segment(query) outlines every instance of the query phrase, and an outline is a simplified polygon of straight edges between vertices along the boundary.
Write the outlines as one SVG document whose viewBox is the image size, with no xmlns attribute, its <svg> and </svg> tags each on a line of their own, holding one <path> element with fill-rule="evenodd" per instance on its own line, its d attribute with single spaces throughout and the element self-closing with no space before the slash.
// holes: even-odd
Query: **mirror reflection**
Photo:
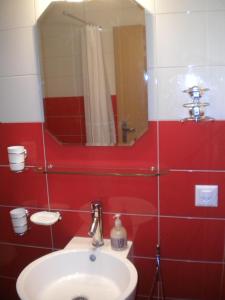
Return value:
<svg viewBox="0 0 225 300">
<path fill-rule="evenodd" d="M 38 23 L 40 46 L 40 52 L 41 72 L 45 113 L 45 128 L 62 143 L 92 146 L 132 145 L 147 129 L 148 124 L 147 107 L 147 84 L 145 79 L 146 65 L 145 20 L 144 10 L 133 0 L 88 0 L 81 2 L 52 2 L 39 19 Z"/>
</svg>

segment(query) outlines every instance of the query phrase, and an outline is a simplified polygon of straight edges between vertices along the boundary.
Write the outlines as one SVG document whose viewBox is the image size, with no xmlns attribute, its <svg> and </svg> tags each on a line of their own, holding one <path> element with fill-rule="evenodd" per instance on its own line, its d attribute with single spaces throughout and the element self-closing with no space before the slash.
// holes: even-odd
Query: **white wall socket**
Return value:
<svg viewBox="0 0 225 300">
<path fill-rule="evenodd" d="M 214 207 L 218 207 L 218 185 L 195 185 L 195 206 Z"/>
</svg>

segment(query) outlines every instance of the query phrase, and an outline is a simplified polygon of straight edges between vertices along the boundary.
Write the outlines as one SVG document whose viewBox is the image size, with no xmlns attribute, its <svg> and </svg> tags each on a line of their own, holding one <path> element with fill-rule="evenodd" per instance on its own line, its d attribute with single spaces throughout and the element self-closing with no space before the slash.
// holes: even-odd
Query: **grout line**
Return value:
<svg viewBox="0 0 225 300">
<path fill-rule="evenodd" d="M 35 245 L 26 244 L 22 244 L 7 242 L 0 242 L 0 245 L 11 246 L 23 247 L 30 248 L 35 248 L 48 250 L 52 250 L 52 247 L 48 247 Z"/>
<path fill-rule="evenodd" d="M 1 27 L 0 32 L 12 31 L 24 29 L 29 29 L 27 28 L 33 29 L 35 25 L 35 21 L 33 24 L 21 26 L 13 27 L 8 27 L 2 28 Z"/>
<path fill-rule="evenodd" d="M 179 262 L 186 263 L 190 263 L 209 264 L 219 264 L 225 266 L 225 262 L 223 261 L 214 261 L 196 260 L 179 259 L 167 258 L 161 258 L 162 261 Z M 5 242 L 0 242 L 0 245 L 13 246 L 30 248 L 34 248 L 55 251 L 63 250 L 65 248 L 55 248 L 42 246 L 33 245 L 21 244 Z M 150 257 L 142 256 L 131 255 L 130 258 L 142 259 L 154 261 L 155 259 L 154 257 Z"/>
<path fill-rule="evenodd" d="M 128 257 L 136 259 L 137 258 L 138 259 L 142 259 L 155 261 L 155 257 L 149 257 L 143 256 L 131 255 Z"/>
<path fill-rule="evenodd" d="M 191 263 L 208 264 L 219 264 L 225 266 L 225 261 L 212 261 L 202 260 L 198 260 L 192 259 L 194 260 L 187 259 L 183 259 L 167 258 L 168 257 L 162 258 L 161 256 L 161 261 L 178 262 L 187 263 Z M 154 261 L 155 259 L 154 257 L 150 257 L 142 256 L 131 255 L 130 257 L 136 259 L 134 258 L 148 260 Z"/>
<path fill-rule="evenodd" d="M 17 205 L 4 205 L 0 204 L 0 208 L 16 208 L 19 206 Z M 43 207 L 38 207 L 28 206 L 24 206 L 28 209 L 41 210 L 46 209 Z"/>
<path fill-rule="evenodd" d="M 183 216 L 169 215 L 165 215 L 151 214 L 134 213 L 118 212 L 125 216 L 145 217 L 162 218 L 175 219 L 194 220 L 200 220 L 219 221 L 225 221 L 225 217 L 211 217 L 191 216 Z M 56 208 L 52 208 L 51 211 L 69 212 L 74 213 L 88 213 L 89 215 L 90 211 L 89 210 L 69 209 Z M 19 206 L 17 205 L 8 205 L 0 204 L 0 208 L 16 208 Z M 47 208 L 43 207 L 40 207 L 26 206 L 27 209 L 39 210 L 43 210 Z M 114 212 L 103 212 L 103 215 L 113 215 L 116 213 Z"/>
<path fill-rule="evenodd" d="M 18 77 L 21 78 L 32 77 L 36 77 L 41 76 L 37 73 L 28 73 L 26 74 L 21 74 L 23 75 L 19 74 L 5 75 L 4 76 L 0 75 L 0 79 L 17 79 Z M 39 123 L 37 122 L 26 122 L 29 123 Z M 14 122 L 17 123 L 21 123 L 19 122 Z M 8 123 L 10 122 L 5 122 Z M 25 122 L 20 122 L 23 123 Z"/>
<path fill-rule="evenodd" d="M 158 226 L 157 231 L 157 244 L 160 245 L 160 236 L 161 238 L 160 229 L 160 207 L 161 209 L 160 202 L 160 176 L 158 176 L 157 179 L 157 204 L 158 208 L 157 221 Z M 158 121 L 157 122 L 157 169 L 160 170 L 160 144 L 159 129 L 160 125 Z"/>
<path fill-rule="evenodd" d="M 225 9 L 210 9 L 192 10 L 186 9 L 188 10 L 179 11 L 175 11 L 163 12 L 159 13 L 161 12 L 155 12 L 154 14 L 155 16 L 160 15 L 181 15 L 181 14 L 185 15 L 189 14 L 188 15 L 195 13 L 194 14 L 202 13 L 206 14 L 211 13 L 225 13 Z"/>
<path fill-rule="evenodd" d="M 159 69 L 187 69 L 191 67 L 187 65 L 177 65 L 173 66 L 175 65 L 167 66 L 159 66 L 156 64 L 154 65 L 150 65 L 149 68 L 150 70 Z M 192 70 L 193 69 L 198 68 L 220 68 L 220 67 L 224 68 L 225 66 L 225 64 L 218 64 L 212 65 L 214 64 L 207 64 L 209 65 L 205 64 L 207 65 L 191 65 Z"/>
<path fill-rule="evenodd" d="M 161 261 L 179 262 L 186 263 L 192 263 L 207 264 L 217 264 L 224 265 L 225 263 L 224 261 L 213 261 L 201 260 L 197 260 L 183 259 L 167 258 L 162 258 L 161 256 Z"/>
<path fill-rule="evenodd" d="M 159 175 L 157 178 L 157 210 L 158 208 L 157 215 L 157 244 L 160 245 L 160 177 Z M 156 133 L 157 153 L 157 169 L 160 170 L 160 126 L 159 120 L 157 119 L 156 123 L 157 129 Z M 157 101 L 159 98 L 159 94 L 158 75 L 156 79 L 157 80 L 156 91 L 156 97 Z M 156 42 L 155 48 L 156 58 L 155 57 L 157 64 L 158 62 L 158 49 L 157 44 L 158 46 L 157 40 L 155 40 Z M 157 114 L 157 118 L 159 118 L 159 113 L 160 115 L 159 108 L 159 101 L 158 101 L 157 102 L 156 112 Z M 154 28 L 157 29 L 157 19 L 155 13 L 154 16 Z M 156 12 L 156 0 L 154 0 L 154 9 Z"/>
<path fill-rule="evenodd" d="M 167 215 L 160 215 L 160 218 L 164 218 L 177 219 L 195 220 L 204 220 L 215 221 L 213 220 L 221 221 L 225 221 L 225 218 L 211 217 L 203 217 L 183 216 Z"/>
<path fill-rule="evenodd" d="M 121 212 L 117 212 L 117 213 L 121 213 L 121 215 L 128 216 L 134 216 L 149 217 L 158 217 L 158 214 L 143 214 L 145 213 L 141 214 L 131 213 Z M 114 215 L 115 213 L 116 212 L 103 212 L 103 216 L 104 214 L 107 215 Z M 91 212 L 88 211 L 84 211 L 89 213 Z"/>
<path fill-rule="evenodd" d="M 16 280 L 17 278 L 16 277 L 12 277 L 8 276 L 0 275 L 0 279 L 5 279 L 12 280 Z"/>
<path fill-rule="evenodd" d="M 169 169 L 169 172 L 181 172 L 196 173 L 225 173 L 225 170 L 217 170 L 215 169 L 209 170 L 193 169 L 195 170 L 189 169 Z"/>
<path fill-rule="evenodd" d="M 86 213 L 90 214 L 90 211 L 88 210 L 70 209 L 52 208 L 51 211 L 69 212 L 76 213 Z M 118 212 L 116 213 L 122 213 L 120 214 L 130 216 L 145 217 L 157 217 L 157 215 L 153 214 L 138 214 L 132 213 Z M 19 206 L 17 205 L 4 205 L 0 204 L 0 208 L 16 208 Z M 36 207 L 26 206 L 27 209 L 42 210 L 47 208 L 41 207 Z M 116 212 L 103 212 L 104 215 L 115 215 Z"/>
</svg>

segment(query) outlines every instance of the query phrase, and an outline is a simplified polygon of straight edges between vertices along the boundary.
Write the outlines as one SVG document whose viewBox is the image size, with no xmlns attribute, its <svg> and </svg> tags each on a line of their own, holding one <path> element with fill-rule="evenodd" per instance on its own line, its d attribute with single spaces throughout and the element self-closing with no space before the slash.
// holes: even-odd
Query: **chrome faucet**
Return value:
<svg viewBox="0 0 225 300">
<path fill-rule="evenodd" d="M 96 201 L 97 202 L 92 202 L 91 204 L 92 222 L 89 230 L 88 235 L 93 238 L 92 243 L 93 246 L 95 247 L 99 247 L 103 245 L 104 244 L 103 237 L 102 215 L 102 206 L 100 202 Z"/>
</svg>

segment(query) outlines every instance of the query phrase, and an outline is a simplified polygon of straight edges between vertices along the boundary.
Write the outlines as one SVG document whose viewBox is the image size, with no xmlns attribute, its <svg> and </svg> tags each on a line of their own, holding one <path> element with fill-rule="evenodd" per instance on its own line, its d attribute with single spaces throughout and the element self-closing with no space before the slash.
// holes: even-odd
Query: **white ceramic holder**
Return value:
<svg viewBox="0 0 225 300">
<path fill-rule="evenodd" d="M 59 212 L 41 211 L 36 213 L 35 213 L 31 215 L 30 220 L 33 223 L 37 225 L 48 226 L 50 226 L 54 224 L 58 221 L 62 219 L 60 214 Z"/>
<path fill-rule="evenodd" d="M 27 218 L 29 214 L 29 213 L 26 208 L 20 207 L 18 208 L 17 208 L 10 210 L 10 216 L 13 229 L 14 232 L 19 235 L 22 235 L 26 233 L 28 229 L 28 223 Z"/>
<path fill-rule="evenodd" d="M 11 146 L 7 147 L 8 157 L 10 170 L 14 172 L 21 172 L 24 170 L 25 166 L 25 162 L 27 155 L 27 151 L 24 146 L 18 145 L 16 146 Z"/>
</svg>

